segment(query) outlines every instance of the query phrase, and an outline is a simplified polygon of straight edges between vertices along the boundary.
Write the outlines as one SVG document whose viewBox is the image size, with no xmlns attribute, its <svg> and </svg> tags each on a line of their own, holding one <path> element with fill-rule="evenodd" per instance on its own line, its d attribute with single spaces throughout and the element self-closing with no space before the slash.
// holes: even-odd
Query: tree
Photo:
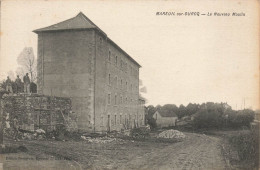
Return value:
<svg viewBox="0 0 260 170">
<path fill-rule="evenodd" d="M 148 115 L 148 116 L 152 117 L 155 112 L 156 112 L 156 108 L 152 105 L 150 105 L 146 107 Z"/>
<path fill-rule="evenodd" d="M 164 104 L 166 105 L 162 106 L 159 112 L 164 113 L 168 115 L 172 115 L 173 116 L 177 115 L 178 111 L 178 107 L 174 104 Z"/>
<path fill-rule="evenodd" d="M 186 106 L 186 115 L 189 115 L 190 116 L 194 114 L 198 111 L 199 111 L 199 105 L 190 103 Z"/>
<path fill-rule="evenodd" d="M 18 67 L 16 70 L 16 75 L 19 75 L 20 79 L 21 78 L 25 75 L 25 71 L 22 67 Z"/>
<path fill-rule="evenodd" d="M 156 111 L 156 108 L 154 106 L 150 105 L 146 107 L 146 109 L 147 115 L 146 113 L 145 117 L 147 124 L 149 124 L 151 128 L 152 129 L 156 128 L 156 122 L 154 118 L 153 119 L 153 115 Z"/>
<path fill-rule="evenodd" d="M 177 115 L 179 119 L 185 116 L 186 112 L 186 108 L 182 103 L 179 107 L 177 114 Z"/>
<path fill-rule="evenodd" d="M 28 72 L 31 78 L 31 81 L 35 81 L 36 77 L 36 60 L 33 51 L 32 47 L 25 47 L 18 57 L 17 58 L 17 62 L 20 66 L 17 70 L 17 71 L 15 72 L 25 74 L 23 73 Z"/>
<path fill-rule="evenodd" d="M 158 105 L 155 107 L 156 111 L 159 111 L 159 113 L 162 107 L 161 105 Z"/>
</svg>

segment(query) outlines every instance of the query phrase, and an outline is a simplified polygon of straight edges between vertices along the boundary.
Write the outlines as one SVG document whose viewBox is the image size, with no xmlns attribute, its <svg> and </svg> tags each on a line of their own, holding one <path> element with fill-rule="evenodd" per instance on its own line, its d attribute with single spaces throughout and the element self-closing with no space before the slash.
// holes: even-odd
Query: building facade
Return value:
<svg viewBox="0 0 260 170">
<path fill-rule="evenodd" d="M 153 117 L 156 121 L 157 128 L 158 127 L 162 128 L 165 127 L 169 127 L 176 126 L 176 121 L 177 123 L 178 118 L 176 114 L 173 115 L 168 113 L 160 112 L 156 111 L 153 116 Z"/>
<path fill-rule="evenodd" d="M 38 86 L 38 93 L 55 96 L 66 97 L 70 97 L 72 102 L 72 110 L 78 114 L 78 126 L 80 130 L 96 132 L 117 130 L 132 128 L 138 125 L 144 125 L 144 113 L 140 112 L 139 91 L 139 69 L 141 66 L 130 56 L 115 43 L 98 27 L 81 12 L 75 17 L 70 19 L 45 28 L 35 30 L 34 32 L 38 34 L 37 82 Z"/>
</svg>

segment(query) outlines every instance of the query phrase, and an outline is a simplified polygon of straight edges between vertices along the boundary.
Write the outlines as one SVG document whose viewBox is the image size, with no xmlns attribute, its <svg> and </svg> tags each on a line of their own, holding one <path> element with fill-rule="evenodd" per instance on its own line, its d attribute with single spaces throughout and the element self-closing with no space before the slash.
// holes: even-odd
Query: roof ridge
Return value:
<svg viewBox="0 0 260 170">
<path fill-rule="evenodd" d="M 79 16 L 84 18 L 82 19 L 84 19 L 92 24 L 92 25 L 98 27 L 93 23 L 95 22 L 93 22 L 85 15 L 83 14 L 85 13 L 79 12 L 80 13 L 75 16 L 75 17 Z"/>
<path fill-rule="evenodd" d="M 83 17 L 83 20 L 84 18 L 87 22 L 91 22 L 89 23 L 95 27 L 106 36 L 108 35 L 103 31 L 92 21 L 82 12 L 80 11 L 76 17 L 78 16 Z"/>
</svg>

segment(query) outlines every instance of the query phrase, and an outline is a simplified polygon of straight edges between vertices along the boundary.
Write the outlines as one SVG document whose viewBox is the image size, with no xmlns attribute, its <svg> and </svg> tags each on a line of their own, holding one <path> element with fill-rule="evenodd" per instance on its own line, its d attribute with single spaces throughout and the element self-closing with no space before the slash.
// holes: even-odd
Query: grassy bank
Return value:
<svg viewBox="0 0 260 170">
<path fill-rule="evenodd" d="M 225 157 L 229 164 L 235 169 L 259 169 L 259 132 L 258 127 L 257 129 L 249 130 L 236 130 L 214 131 L 208 131 L 207 134 L 209 135 L 213 135 L 221 137 L 223 140 L 222 148 L 224 157 Z"/>
</svg>

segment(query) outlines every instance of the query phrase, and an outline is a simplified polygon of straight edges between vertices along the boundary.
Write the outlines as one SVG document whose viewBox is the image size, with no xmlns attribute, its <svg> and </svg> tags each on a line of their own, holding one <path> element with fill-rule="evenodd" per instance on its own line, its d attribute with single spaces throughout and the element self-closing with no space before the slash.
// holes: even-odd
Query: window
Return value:
<svg viewBox="0 0 260 170">
<path fill-rule="evenodd" d="M 123 97 L 121 95 L 120 99 L 120 103 L 123 104 Z"/>
<path fill-rule="evenodd" d="M 111 74 L 109 74 L 108 77 L 108 84 L 111 85 Z"/>
<path fill-rule="evenodd" d="M 123 64 L 122 58 L 120 61 L 120 66 L 122 70 L 123 65 L 122 62 Z"/>
<path fill-rule="evenodd" d="M 127 105 L 127 98 L 126 96 L 125 102 Z"/>
<path fill-rule="evenodd" d="M 125 70 L 127 73 L 127 67 L 128 69 L 127 64 L 127 63 L 126 61 L 126 66 Z"/>
<path fill-rule="evenodd" d="M 111 104 L 111 94 L 108 94 L 108 104 Z"/>
<path fill-rule="evenodd" d="M 127 90 L 128 83 L 126 81 L 126 92 Z"/>
<path fill-rule="evenodd" d="M 122 115 L 120 115 L 120 124 L 122 124 Z"/>
<path fill-rule="evenodd" d="M 118 60 L 118 56 L 116 56 L 115 59 L 115 63 L 117 66 Z"/>
<path fill-rule="evenodd" d="M 117 116 L 115 114 L 115 126 L 117 123 Z"/>
<path fill-rule="evenodd" d="M 108 59 L 110 63 L 111 60 L 111 51 L 109 49 Z"/>
<path fill-rule="evenodd" d="M 118 83 L 118 79 L 116 75 L 115 80 L 115 87 L 117 87 Z"/>
<path fill-rule="evenodd" d="M 117 95 L 115 95 L 115 105 L 117 105 Z"/>
<path fill-rule="evenodd" d="M 122 90 L 122 88 L 123 80 L 121 78 L 120 84 Z"/>
</svg>

